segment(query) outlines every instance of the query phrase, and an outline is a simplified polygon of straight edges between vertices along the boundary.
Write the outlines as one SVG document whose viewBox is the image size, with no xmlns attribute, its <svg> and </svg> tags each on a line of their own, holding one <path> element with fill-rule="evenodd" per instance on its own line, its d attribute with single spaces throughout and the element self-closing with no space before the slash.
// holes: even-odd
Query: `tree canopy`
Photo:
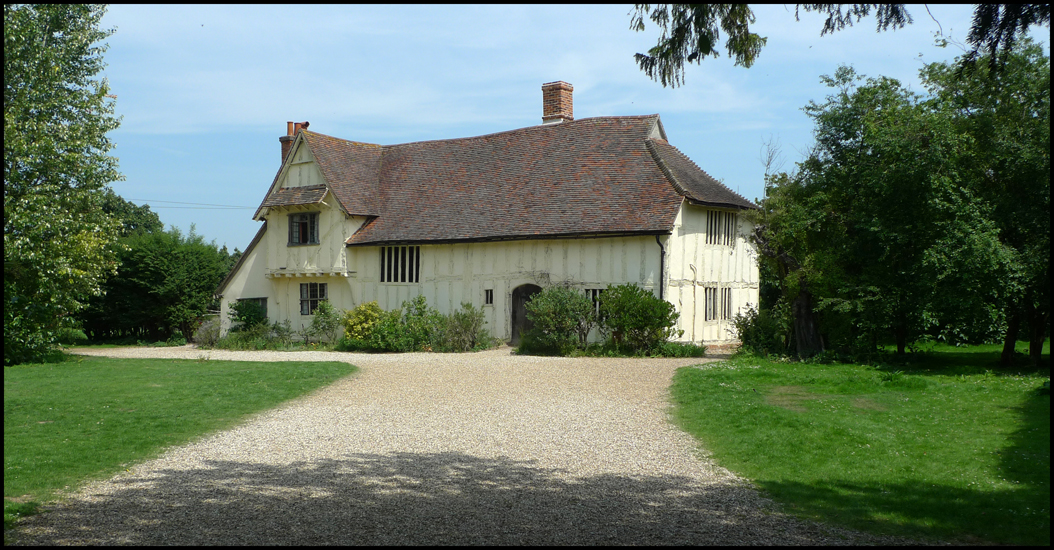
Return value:
<svg viewBox="0 0 1054 550">
<path fill-rule="evenodd" d="M 119 126 L 106 81 L 96 77 L 104 65 L 102 55 L 107 45 L 99 43 L 113 32 L 97 28 L 105 8 L 92 5 L 4 5 L 4 114 L 4 312 L 5 365 L 32 360 L 51 349 L 56 331 L 91 296 L 99 293 L 102 280 L 116 269 L 118 224 L 102 210 L 103 188 L 119 178 L 116 159 L 107 154 L 113 146 L 105 134 Z"/>
<path fill-rule="evenodd" d="M 778 275 L 783 293 L 770 311 L 792 317 L 797 353 L 805 358 L 828 349 L 873 349 L 880 338 L 892 336 L 900 352 L 924 334 L 956 343 L 1006 339 L 1013 345 L 1021 321 L 1029 327 L 1035 361 L 1049 320 L 1049 60 L 1039 47 L 1024 38 L 1007 53 L 1006 67 L 993 76 L 986 62 L 961 75 L 954 62 L 929 64 L 921 72 L 931 95 L 922 97 L 903 88 L 895 79 L 863 78 L 846 66 L 821 79 L 833 90 L 822 103 L 811 102 L 803 110 L 815 121 L 815 145 L 793 174 L 769 174 L 754 241 Z"/>
<path fill-rule="evenodd" d="M 211 311 L 219 310 L 219 305 L 213 294 L 217 286 L 229 272 L 234 261 L 225 248 L 219 249 L 214 243 L 206 243 L 203 237 L 196 234 L 193 227 L 186 236 L 174 227 L 168 231 L 136 232 L 121 240 L 125 246 L 119 257 L 119 270 L 103 284 L 104 292 L 90 301 L 89 307 L 78 315 L 84 329 L 92 339 L 105 339 L 131 336 L 159 340 L 170 338 L 177 331 L 189 341 L 199 321 Z"/>
<path fill-rule="evenodd" d="M 725 33 L 725 47 L 737 65 L 749 68 L 757 58 L 767 39 L 750 31 L 749 24 L 756 22 L 753 12 L 747 4 L 637 4 L 631 15 L 631 29 L 641 31 L 645 29 L 645 18 L 649 19 L 662 30 L 658 43 L 645 54 L 637 53 L 635 59 L 641 70 L 664 86 L 676 87 L 684 82 L 684 67 L 686 63 L 699 63 L 708 56 L 719 57 L 721 31 Z M 964 59 L 964 63 L 972 62 L 977 56 L 987 56 L 993 65 L 1004 58 L 1019 36 L 1032 25 L 1050 23 L 1049 4 L 980 4 L 976 7 L 967 43 L 974 48 Z M 800 11 L 823 13 L 827 15 L 821 35 L 840 30 L 874 13 L 878 31 L 903 27 L 914 20 L 902 4 L 798 4 L 795 14 L 797 20 Z"/>
<path fill-rule="evenodd" d="M 148 205 L 139 206 L 122 198 L 110 188 L 105 188 L 101 206 L 103 211 L 120 222 L 122 229 L 120 233 L 121 238 L 135 235 L 163 231 L 164 226 L 157 213 L 153 212 Z"/>
</svg>

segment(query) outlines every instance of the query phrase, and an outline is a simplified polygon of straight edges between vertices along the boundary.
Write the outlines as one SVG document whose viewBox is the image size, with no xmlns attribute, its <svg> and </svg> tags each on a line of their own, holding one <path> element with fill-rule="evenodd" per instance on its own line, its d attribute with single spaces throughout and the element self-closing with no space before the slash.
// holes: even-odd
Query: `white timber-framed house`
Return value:
<svg viewBox="0 0 1054 550">
<path fill-rule="evenodd" d="M 286 135 L 281 136 L 282 164 L 253 218 L 263 225 L 219 289 L 223 332 L 229 330 L 229 304 L 236 300 L 255 300 L 265 307 L 270 323 L 288 321 L 295 331 L 307 327 L 320 299 L 328 299 L 336 308 L 347 309 L 375 300 L 387 311 L 420 294 L 442 313 L 451 313 L 465 301 L 484 308 L 489 333 L 515 345 L 526 326 L 524 305 L 531 296 L 547 285 L 568 284 L 595 299 L 607 286 L 634 282 L 673 304 L 679 313 L 680 340 L 715 345 L 732 343 L 731 317 L 758 302 L 759 280 L 756 252 L 748 237 L 752 229 L 742 212 L 758 207 L 707 174 L 669 142 L 658 115 L 573 119 L 572 85 L 558 81 L 543 85 L 543 125 L 481 136 L 383 146 L 340 139 L 307 130 L 308 123 L 288 123 Z"/>
</svg>

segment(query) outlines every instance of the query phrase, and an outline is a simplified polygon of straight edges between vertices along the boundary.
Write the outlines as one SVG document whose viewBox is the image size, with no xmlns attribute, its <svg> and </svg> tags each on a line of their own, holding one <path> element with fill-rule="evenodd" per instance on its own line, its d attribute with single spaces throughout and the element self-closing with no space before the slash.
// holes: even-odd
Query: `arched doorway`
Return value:
<svg viewBox="0 0 1054 550">
<path fill-rule="evenodd" d="M 510 345 L 515 346 L 519 345 L 522 335 L 534 325 L 526 316 L 526 303 L 536 294 L 542 290 L 539 286 L 532 284 L 524 284 L 514 289 L 512 293 L 511 302 L 511 333 L 512 335 Z"/>
</svg>

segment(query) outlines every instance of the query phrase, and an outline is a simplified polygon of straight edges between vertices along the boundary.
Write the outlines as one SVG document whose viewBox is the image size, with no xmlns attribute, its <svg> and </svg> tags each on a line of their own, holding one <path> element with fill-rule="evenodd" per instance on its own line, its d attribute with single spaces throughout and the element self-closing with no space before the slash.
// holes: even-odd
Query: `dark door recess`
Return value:
<svg viewBox="0 0 1054 550">
<path fill-rule="evenodd" d="M 536 294 L 542 290 L 539 286 L 531 284 L 525 284 L 514 289 L 512 293 L 511 304 L 512 308 L 511 315 L 512 338 L 510 344 L 513 346 L 519 345 L 522 335 L 534 325 L 526 316 L 526 303 Z"/>
</svg>

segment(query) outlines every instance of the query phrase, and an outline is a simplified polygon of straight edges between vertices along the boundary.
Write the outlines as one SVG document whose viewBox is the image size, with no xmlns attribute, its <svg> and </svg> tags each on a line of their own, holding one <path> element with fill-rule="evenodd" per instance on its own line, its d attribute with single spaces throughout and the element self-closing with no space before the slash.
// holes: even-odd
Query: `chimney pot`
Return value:
<svg viewBox="0 0 1054 550">
<path fill-rule="evenodd" d="M 543 100 L 543 124 L 557 123 L 574 120 L 573 113 L 573 86 L 567 82 L 559 81 L 542 84 Z"/>
</svg>

